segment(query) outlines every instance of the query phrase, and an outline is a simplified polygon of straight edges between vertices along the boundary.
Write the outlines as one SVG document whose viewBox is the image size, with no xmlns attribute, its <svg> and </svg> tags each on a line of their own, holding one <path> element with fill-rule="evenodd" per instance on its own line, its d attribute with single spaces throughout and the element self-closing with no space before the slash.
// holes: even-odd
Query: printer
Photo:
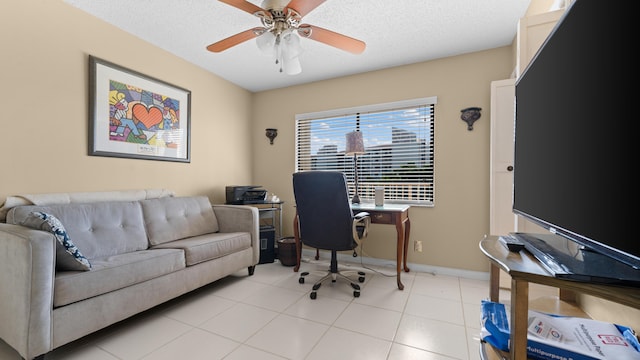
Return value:
<svg viewBox="0 0 640 360">
<path fill-rule="evenodd" d="M 226 204 L 255 204 L 264 203 L 266 199 L 267 194 L 267 190 L 261 189 L 261 186 L 252 185 L 248 185 L 242 186 L 235 185 L 233 186 L 226 186 Z"/>
</svg>

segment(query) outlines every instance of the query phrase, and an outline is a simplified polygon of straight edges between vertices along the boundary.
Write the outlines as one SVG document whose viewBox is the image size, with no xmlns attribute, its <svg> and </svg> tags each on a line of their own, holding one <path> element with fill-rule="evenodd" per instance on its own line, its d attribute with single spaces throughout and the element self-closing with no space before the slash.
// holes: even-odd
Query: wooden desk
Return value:
<svg viewBox="0 0 640 360">
<path fill-rule="evenodd" d="M 352 204 L 351 208 L 355 214 L 362 211 L 370 213 L 371 222 L 377 224 L 384 224 L 395 225 L 397 233 L 396 255 L 397 283 L 398 289 L 403 290 L 404 286 L 401 280 L 401 271 L 409 272 L 410 270 L 407 265 L 407 258 L 410 229 L 409 209 L 411 205 L 397 204 L 386 204 L 382 206 L 376 206 L 371 203 L 363 203 L 359 204 Z M 293 271 L 298 271 L 300 266 L 301 248 L 299 241 L 298 215 L 294 216 L 294 232 L 296 240 L 297 256 L 297 261 Z"/>
<path fill-rule="evenodd" d="M 397 233 L 396 265 L 397 271 L 397 285 L 400 290 L 404 290 L 404 286 L 401 281 L 401 271 L 409 272 L 410 270 L 407 265 L 407 258 L 410 230 L 409 205 L 401 204 L 385 204 L 382 206 L 376 206 L 371 203 L 352 204 L 351 207 L 354 213 L 361 212 L 368 212 L 371 218 L 371 222 L 377 224 L 382 224 L 395 225 Z"/>
<path fill-rule="evenodd" d="M 499 242 L 497 236 L 490 236 L 480 241 L 479 246 L 481 251 L 491 260 L 490 277 L 490 301 L 499 302 L 499 273 L 501 268 L 511 276 L 511 292 L 510 337 L 511 341 L 510 356 L 512 360 L 522 360 L 527 359 L 527 335 L 529 299 L 529 290 L 528 286 L 530 282 L 560 288 L 560 300 L 573 300 L 573 292 L 581 293 L 595 296 L 635 308 L 640 309 L 640 288 L 605 285 L 557 279 L 548 273 L 536 259 L 526 251 L 510 252 Z"/>
</svg>

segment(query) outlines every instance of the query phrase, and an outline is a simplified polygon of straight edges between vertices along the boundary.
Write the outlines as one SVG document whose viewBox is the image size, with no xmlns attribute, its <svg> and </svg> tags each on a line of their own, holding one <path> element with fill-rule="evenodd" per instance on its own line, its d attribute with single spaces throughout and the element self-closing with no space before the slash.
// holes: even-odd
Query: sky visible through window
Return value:
<svg viewBox="0 0 640 360">
<path fill-rule="evenodd" d="M 430 139 L 429 128 L 424 125 L 429 118 L 430 107 L 413 107 L 405 109 L 399 109 L 368 114 L 360 114 L 359 118 L 355 115 L 343 116 L 328 118 L 322 121 L 311 122 L 311 154 L 318 154 L 318 151 L 330 145 L 336 146 L 338 152 L 344 152 L 346 146 L 345 129 L 354 130 L 358 128 L 357 124 L 359 120 L 359 128 L 363 133 L 365 148 L 370 148 L 382 145 L 388 145 L 392 143 L 392 133 L 390 124 L 397 128 L 410 132 L 415 133 L 418 139 Z"/>
</svg>

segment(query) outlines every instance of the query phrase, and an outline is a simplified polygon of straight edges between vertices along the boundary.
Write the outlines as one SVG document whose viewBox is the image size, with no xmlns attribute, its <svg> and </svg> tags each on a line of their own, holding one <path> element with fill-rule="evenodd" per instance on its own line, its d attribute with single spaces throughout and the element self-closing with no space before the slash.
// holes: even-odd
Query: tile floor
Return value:
<svg viewBox="0 0 640 360">
<path fill-rule="evenodd" d="M 488 281 L 416 272 L 402 273 L 405 290 L 397 290 L 395 269 L 368 266 L 360 297 L 354 299 L 350 285 L 340 281 L 334 284 L 326 283 L 318 291 L 317 299 L 311 300 L 309 295 L 314 277 L 308 278 L 305 284 L 298 284 L 298 273 L 277 262 L 258 265 L 254 275 L 249 277 L 245 270 L 55 350 L 47 355 L 47 360 L 140 360 L 211 359 L 240 360 L 302 359 L 309 360 L 374 360 L 378 359 L 399 360 L 421 359 L 436 360 L 479 360 L 480 300 L 488 298 Z M 0 339 L 0 360 L 19 360 L 20 356 Z M 327 269 L 327 261 L 320 260 L 302 264 L 301 271 Z M 362 270 L 361 265 L 341 262 L 341 267 Z M 508 291 L 501 299 L 509 299 Z"/>
</svg>

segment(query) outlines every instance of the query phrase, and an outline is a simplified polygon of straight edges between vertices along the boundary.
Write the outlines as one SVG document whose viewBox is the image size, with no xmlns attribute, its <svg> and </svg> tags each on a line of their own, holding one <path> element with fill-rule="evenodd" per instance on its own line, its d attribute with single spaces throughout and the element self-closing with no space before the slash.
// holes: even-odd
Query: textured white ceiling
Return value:
<svg viewBox="0 0 640 360">
<path fill-rule="evenodd" d="M 64 0 L 65 2 L 97 17 L 154 45 L 178 56 L 250 91 L 261 91 L 414 63 L 509 45 L 515 37 L 518 20 L 526 13 L 530 0 L 328 0 L 302 19 L 302 23 L 312 24 L 362 40 L 368 45 L 361 55 L 355 55 L 309 39 L 300 39 L 304 51 L 300 58 L 303 73 L 296 75 L 281 74 L 271 58 L 263 56 L 252 39 L 218 54 L 206 50 L 207 45 L 250 28 L 261 26 L 260 18 L 215 0 Z M 259 7 L 261 0 L 248 0 Z"/>
</svg>

